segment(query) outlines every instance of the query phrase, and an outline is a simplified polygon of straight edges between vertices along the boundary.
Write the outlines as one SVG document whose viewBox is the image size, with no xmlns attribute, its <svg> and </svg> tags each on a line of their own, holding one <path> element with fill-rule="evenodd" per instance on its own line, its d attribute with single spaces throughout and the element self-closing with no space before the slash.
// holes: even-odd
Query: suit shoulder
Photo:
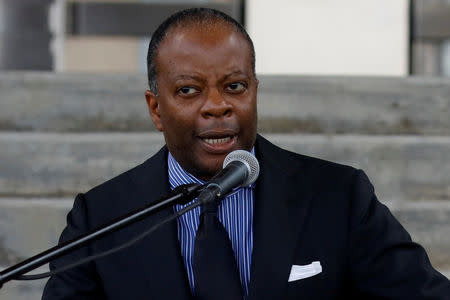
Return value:
<svg viewBox="0 0 450 300">
<path fill-rule="evenodd" d="M 146 164 L 148 163 L 149 159 L 140 164 L 112 178 L 111 178 L 104 182 L 92 188 L 85 194 L 89 196 L 96 194 L 106 191 L 111 191 L 118 187 L 128 186 L 129 184 L 133 182 L 133 178 L 135 178 L 137 173 L 141 173 Z"/>
<path fill-rule="evenodd" d="M 84 194 L 83 200 L 89 222 L 93 226 L 102 224 L 114 218 L 141 207 L 157 199 L 166 192 L 166 185 L 167 177 L 164 173 L 166 169 L 165 158 L 166 152 L 165 147 L 156 154 L 141 164 L 93 188 Z"/>
<path fill-rule="evenodd" d="M 284 169 L 291 169 L 307 171 L 309 173 L 319 173 L 323 176 L 329 177 L 347 174 L 351 175 L 356 173 L 357 169 L 351 166 L 334 162 L 319 158 L 301 154 L 287 150 L 273 144 L 262 137 L 258 136 L 259 147 L 264 153 L 264 161 L 271 160 L 276 164 L 280 166 Z"/>
<path fill-rule="evenodd" d="M 351 172 L 353 172 L 357 169 L 353 167 L 348 165 L 347 165 L 331 161 L 316 157 L 306 155 L 293 152 L 288 150 L 282 149 L 280 148 L 286 155 L 291 157 L 291 159 L 295 159 L 300 161 L 305 164 L 309 165 L 315 168 L 319 168 L 334 169 L 338 171 Z"/>
<path fill-rule="evenodd" d="M 146 186 L 148 186 L 154 176 L 164 176 L 163 174 L 165 167 L 164 163 L 165 159 L 166 151 L 164 146 L 159 152 L 142 163 L 100 184 L 91 189 L 86 193 L 86 197 L 91 198 L 103 198 L 109 195 L 114 195 L 114 199 L 123 194 L 129 194 Z"/>
</svg>

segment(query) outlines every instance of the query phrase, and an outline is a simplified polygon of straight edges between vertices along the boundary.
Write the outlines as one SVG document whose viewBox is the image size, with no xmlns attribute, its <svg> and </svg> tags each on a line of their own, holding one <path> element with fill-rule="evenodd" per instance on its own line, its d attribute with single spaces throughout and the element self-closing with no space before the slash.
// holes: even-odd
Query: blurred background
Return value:
<svg viewBox="0 0 450 300">
<path fill-rule="evenodd" d="M 214 1 L 60 0 L 0 0 L 0 270 L 54 245 L 65 224 L 65 217 L 76 195 L 142 162 L 156 152 L 164 143 L 162 134 L 156 132 L 148 115 L 144 95 L 146 88 L 146 57 L 149 38 L 160 22 L 175 11 L 190 7 L 201 6 L 219 9 L 231 15 L 246 27 L 255 44 L 257 68 L 260 85 L 258 100 L 259 131 L 270 140 L 283 147 L 297 152 L 343 163 L 365 170 L 373 182 L 380 201 L 388 206 L 414 239 L 425 247 L 434 266 L 450 278 L 450 0 L 218 0 Z M 0 299 L 39 299 L 46 280 L 31 282 L 8 282 L 0 291 Z"/>
</svg>

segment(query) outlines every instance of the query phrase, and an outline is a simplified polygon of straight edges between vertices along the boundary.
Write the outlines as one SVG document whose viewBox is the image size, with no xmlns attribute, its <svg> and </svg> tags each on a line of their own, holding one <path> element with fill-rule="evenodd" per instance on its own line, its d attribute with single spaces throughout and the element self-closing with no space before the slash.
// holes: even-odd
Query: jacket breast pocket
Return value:
<svg viewBox="0 0 450 300">
<path fill-rule="evenodd" d="M 329 299 L 326 296 L 326 289 L 324 289 L 323 274 L 323 270 L 321 265 L 319 261 L 315 261 L 311 263 L 303 265 L 292 265 L 287 285 L 287 299 L 297 299 L 301 296 L 305 299 Z"/>
<path fill-rule="evenodd" d="M 310 264 L 304 265 L 293 265 L 289 276 L 288 282 L 291 282 L 304 279 L 307 278 L 318 275 L 322 272 L 322 267 L 319 261 L 315 261 Z"/>
</svg>

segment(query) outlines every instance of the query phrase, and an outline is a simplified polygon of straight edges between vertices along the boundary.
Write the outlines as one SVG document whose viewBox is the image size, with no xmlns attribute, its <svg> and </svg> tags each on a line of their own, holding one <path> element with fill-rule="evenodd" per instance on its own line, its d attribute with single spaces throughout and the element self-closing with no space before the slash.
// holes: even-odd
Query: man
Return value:
<svg viewBox="0 0 450 300">
<path fill-rule="evenodd" d="M 205 9 L 192 9 L 177 13 L 164 22 L 153 35 L 148 54 L 149 89 L 145 94 L 151 117 L 157 129 L 163 132 L 167 146 L 146 162 L 76 198 L 61 240 L 67 240 L 123 214 L 160 198 L 179 184 L 206 181 L 219 171 L 225 156 L 233 150 L 242 149 L 255 153 L 261 165 L 260 176 L 254 185 L 239 189 L 224 199 L 218 209 L 217 215 L 231 242 L 241 295 L 231 299 L 347 299 L 354 296 L 364 299 L 450 299 L 450 282 L 433 268 L 423 248 L 411 240 L 408 234 L 389 212 L 375 197 L 373 188 L 363 172 L 352 168 L 292 153 L 274 146 L 256 133 L 257 116 L 256 109 L 258 81 L 255 75 L 255 56 L 252 42 L 245 31 L 236 21 L 217 11 Z M 198 232 L 203 223 L 204 210 L 198 208 L 159 230 L 143 241 L 122 251 L 52 277 L 44 290 L 44 299 L 208 299 L 201 294 L 205 288 L 198 267 L 203 261 L 197 254 Z M 125 242 L 183 207 L 177 206 L 110 235 L 50 265 L 53 270 L 81 258 L 110 249 Z M 221 299 L 234 279 L 223 278 L 225 282 L 212 299 Z M 205 277 L 217 278 L 211 272 Z"/>
</svg>

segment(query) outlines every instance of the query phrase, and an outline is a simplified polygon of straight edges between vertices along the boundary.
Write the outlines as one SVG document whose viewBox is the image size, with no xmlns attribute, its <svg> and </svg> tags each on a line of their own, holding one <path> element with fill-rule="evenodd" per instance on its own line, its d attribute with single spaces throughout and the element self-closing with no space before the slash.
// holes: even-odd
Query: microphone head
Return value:
<svg viewBox="0 0 450 300">
<path fill-rule="evenodd" d="M 251 153 L 247 151 L 243 150 L 236 150 L 229 153 L 225 158 L 223 164 L 224 169 L 230 162 L 234 161 L 238 161 L 243 163 L 247 167 L 248 171 L 248 175 L 246 181 L 240 186 L 247 186 L 255 182 L 258 177 L 260 168 L 259 163 L 255 156 Z"/>
</svg>

